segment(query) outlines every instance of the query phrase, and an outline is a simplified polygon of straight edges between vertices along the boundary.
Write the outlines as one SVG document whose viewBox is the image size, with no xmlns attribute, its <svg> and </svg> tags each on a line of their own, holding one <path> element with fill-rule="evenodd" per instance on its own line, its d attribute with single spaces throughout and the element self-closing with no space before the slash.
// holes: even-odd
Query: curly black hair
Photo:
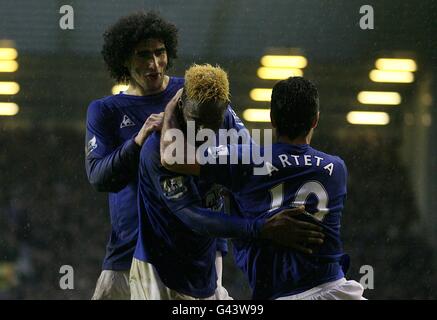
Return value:
<svg viewBox="0 0 437 320">
<path fill-rule="evenodd" d="M 278 134 L 287 136 L 291 139 L 307 135 L 311 128 L 313 122 L 319 110 L 319 97 L 317 88 L 312 82 L 301 77 L 291 77 L 275 84 L 273 88 L 271 100 L 271 113 L 272 117 L 276 123 Z"/>
<path fill-rule="evenodd" d="M 167 68 L 171 67 L 173 59 L 177 58 L 178 29 L 172 24 L 166 21 L 153 11 L 148 12 L 140 11 L 121 18 L 113 25 L 108 28 L 103 34 L 104 42 L 102 50 L 102 54 L 111 76 L 118 82 L 122 82 L 127 83 L 130 79 L 130 74 L 128 69 L 124 64 L 131 56 L 136 45 L 143 40 L 154 38 L 158 39 L 164 42 L 166 48 L 168 60 Z"/>
</svg>

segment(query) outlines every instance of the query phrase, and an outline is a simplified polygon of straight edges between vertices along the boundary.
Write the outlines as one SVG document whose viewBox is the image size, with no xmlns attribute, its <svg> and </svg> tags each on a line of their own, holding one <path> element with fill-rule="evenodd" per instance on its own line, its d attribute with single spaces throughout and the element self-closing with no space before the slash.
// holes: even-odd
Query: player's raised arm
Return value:
<svg viewBox="0 0 437 320">
<path fill-rule="evenodd" d="M 133 139 L 127 141 L 120 146 L 116 146 L 115 138 L 113 133 L 109 132 L 107 124 L 112 121 L 111 114 L 106 108 L 104 104 L 98 101 L 93 101 L 88 108 L 87 117 L 87 121 L 85 166 L 89 182 L 99 191 L 104 192 L 116 192 L 126 186 L 131 176 L 138 166 L 139 153 L 140 147 L 135 143 Z"/>
<path fill-rule="evenodd" d="M 180 133 L 179 137 L 183 138 L 184 134 L 179 125 L 178 113 L 181 106 L 181 97 L 183 93 L 183 89 L 180 89 L 171 101 L 167 104 L 164 115 L 163 123 L 161 131 L 160 149 L 161 163 L 166 169 L 178 173 L 190 175 L 200 175 L 200 166 L 196 163 L 195 154 L 187 152 L 187 143 L 185 139 L 174 140 L 173 137 L 178 135 L 173 133 Z M 174 149 L 170 147 L 173 144 L 180 144 L 179 149 L 184 151 L 180 162 L 175 162 L 172 153 Z"/>
<path fill-rule="evenodd" d="M 116 139 L 113 133 L 108 130 L 107 123 L 112 121 L 110 112 L 106 110 L 103 104 L 95 101 L 89 105 L 87 116 L 86 149 L 85 164 L 88 179 L 95 189 L 101 192 L 117 192 L 123 188 L 134 178 L 137 173 L 140 149 L 145 140 L 153 130 L 160 130 L 163 114 L 153 114 L 147 119 L 139 133 L 116 148 Z"/>
</svg>

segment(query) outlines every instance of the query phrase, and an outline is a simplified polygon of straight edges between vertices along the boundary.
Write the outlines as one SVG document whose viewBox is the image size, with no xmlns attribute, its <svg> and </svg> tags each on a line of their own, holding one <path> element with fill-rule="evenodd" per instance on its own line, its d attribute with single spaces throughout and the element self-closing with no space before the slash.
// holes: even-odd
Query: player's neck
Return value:
<svg viewBox="0 0 437 320">
<path fill-rule="evenodd" d="M 284 143 L 298 145 L 310 144 L 314 131 L 314 127 L 310 129 L 307 135 L 303 136 L 301 136 L 291 139 L 288 136 L 284 135 L 280 135 L 278 131 L 276 131 L 277 137 L 278 137 L 277 140 L 278 143 Z"/>
<path fill-rule="evenodd" d="M 309 134 L 307 135 L 302 137 L 298 137 L 293 139 L 290 139 L 289 137 L 282 135 L 278 136 L 277 141 L 277 142 L 281 143 L 285 143 L 289 144 L 298 145 L 310 144 L 311 140 L 311 135 Z"/>
</svg>

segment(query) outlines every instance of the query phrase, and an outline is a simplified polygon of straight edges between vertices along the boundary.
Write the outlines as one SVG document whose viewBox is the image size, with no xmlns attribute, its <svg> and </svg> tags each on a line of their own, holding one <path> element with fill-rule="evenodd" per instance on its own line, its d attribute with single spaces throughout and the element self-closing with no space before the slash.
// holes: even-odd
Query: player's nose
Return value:
<svg viewBox="0 0 437 320">
<path fill-rule="evenodd" d="M 153 55 L 152 59 L 149 60 L 149 68 L 154 71 L 157 71 L 158 69 L 159 64 L 158 57 L 154 55 Z"/>
</svg>

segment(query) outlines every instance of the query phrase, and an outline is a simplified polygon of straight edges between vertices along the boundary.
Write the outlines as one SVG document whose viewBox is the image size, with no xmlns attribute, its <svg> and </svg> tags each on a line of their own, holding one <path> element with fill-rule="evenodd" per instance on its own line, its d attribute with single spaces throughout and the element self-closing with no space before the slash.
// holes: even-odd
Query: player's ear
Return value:
<svg viewBox="0 0 437 320">
<path fill-rule="evenodd" d="M 270 117 L 271 123 L 273 128 L 276 128 L 277 127 L 276 122 L 272 114 L 272 112 L 270 109 Z"/>
<path fill-rule="evenodd" d="M 319 120 L 320 116 L 320 112 L 317 112 L 317 113 L 313 121 L 311 128 L 316 128 L 318 125 Z"/>
</svg>

